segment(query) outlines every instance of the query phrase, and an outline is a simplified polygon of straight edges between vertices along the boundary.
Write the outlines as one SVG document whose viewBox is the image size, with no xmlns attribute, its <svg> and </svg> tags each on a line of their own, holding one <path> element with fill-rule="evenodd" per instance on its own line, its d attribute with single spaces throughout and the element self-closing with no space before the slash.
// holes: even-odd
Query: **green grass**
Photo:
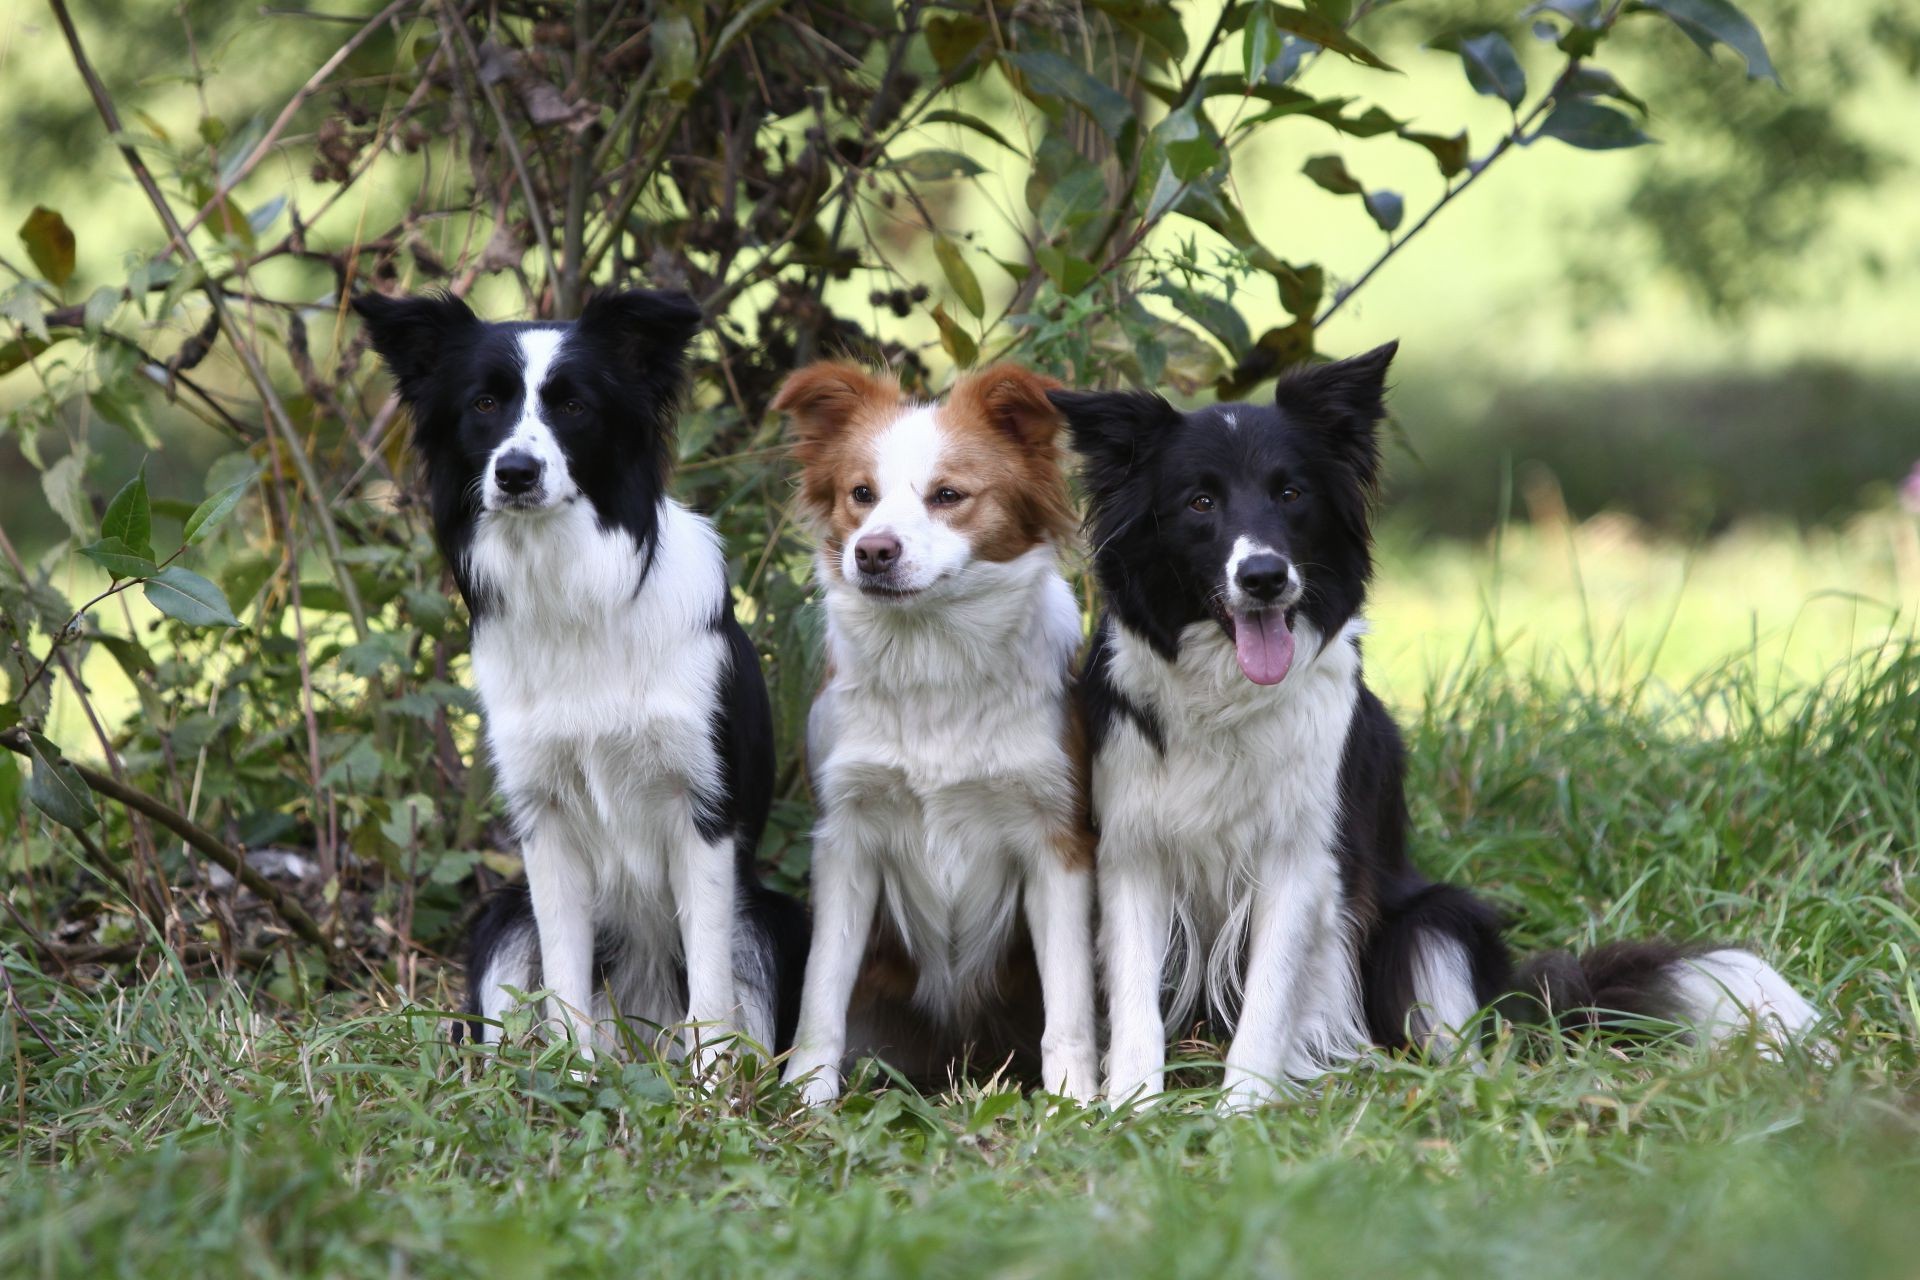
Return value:
<svg viewBox="0 0 1920 1280">
<path fill-rule="evenodd" d="M 1203 1087 L 1145 1115 L 1084 1112 L 987 1090 L 928 1100 L 897 1089 L 858 1092 L 838 1108 L 797 1119 L 769 1075 L 745 1070 L 716 1095 L 701 1095 L 655 1064 L 606 1065 L 579 1080 L 557 1049 L 510 1048 L 495 1057 L 449 1045 L 431 1013 L 334 995 L 301 1012 L 267 1012 L 237 991 L 168 975 L 126 989 L 56 982 L 15 949 L 0 950 L 21 1006 L 0 1021 L 0 1268 L 6 1275 L 306 1275 L 767 1274 L 1088 1276 L 1351 1275 L 1910 1275 L 1920 1242 L 1915 867 L 1920 844 L 1920 647 L 1886 645 L 1784 694 L 1766 662 L 1728 662 L 1685 688 L 1530 672 L 1518 661 L 1457 663 L 1408 718 L 1419 847 L 1429 868 L 1483 885 L 1513 914 L 1524 945 L 1573 944 L 1656 931 L 1739 939 L 1758 945 L 1833 1014 L 1834 1064 L 1764 1061 L 1746 1045 L 1709 1056 L 1675 1043 L 1633 1053 L 1604 1043 L 1546 1056 L 1502 1040 L 1486 1069 L 1370 1061 L 1264 1113 L 1220 1119 Z"/>
</svg>

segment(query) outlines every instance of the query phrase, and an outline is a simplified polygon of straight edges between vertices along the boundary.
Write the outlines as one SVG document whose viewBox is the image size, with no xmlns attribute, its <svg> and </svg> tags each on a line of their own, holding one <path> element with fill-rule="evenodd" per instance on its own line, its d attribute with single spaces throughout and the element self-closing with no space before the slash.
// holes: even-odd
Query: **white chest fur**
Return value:
<svg viewBox="0 0 1920 1280">
<path fill-rule="evenodd" d="M 1117 625 L 1111 637 L 1111 679 L 1135 704 L 1157 719 L 1164 736 L 1164 753 L 1126 721 L 1117 722 L 1092 765 L 1092 803 L 1099 830 L 1102 873 L 1125 874 L 1155 884 L 1171 903 L 1174 994 L 1167 1009 L 1174 1017 L 1191 1008 L 1203 985 L 1217 1008 L 1238 1003 L 1250 916 L 1259 892 L 1281 878 L 1313 886 L 1313 893 L 1338 895 L 1336 842 L 1340 811 L 1339 768 L 1359 689 L 1356 638 L 1365 628 L 1356 620 L 1325 646 L 1304 625 L 1296 633 L 1300 654 L 1288 679 L 1275 686 L 1254 685 L 1238 669 L 1231 643 L 1212 622 L 1187 627 L 1177 662 L 1168 664 L 1141 640 Z"/>
<path fill-rule="evenodd" d="M 491 602 L 473 642 L 473 676 L 486 713 L 488 738 L 506 796 L 523 830 L 537 813 L 560 818 L 573 836 L 565 843 L 592 856 L 595 889 L 602 895 L 619 887 L 658 889 L 663 845 L 682 836 L 691 820 L 689 794 L 717 783 L 719 764 L 710 738 L 715 693 L 726 659 L 724 638 L 711 624 L 725 597 L 724 565 L 710 524 L 675 504 L 665 504 L 650 570 L 628 533 L 601 529 L 587 503 L 577 502 L 533 517 L 490 518 L 478 529 L 469 561 L 471 576 Z M 615 885 L 603 872 L 621 864 L 631 884 Z"/>
<path fill-rule="evenodd" d="M 826 843 L 877 870 L 885 903 L 920 971 L 917 1002 L 930 1013 L 956 1018 L 975 1003 L 1000 962 L 1020 904 L 1020 888 L 1035 859 L 1057 856 L 1049 842 L 1067 828 L 1075 809 L 1072 766 L 1065 747 L 1065 677 L 1080 634 L 1079 611 L 1046 546 L 1005 565 L 977 566 L 964 594 L 908 610 L 868 600 L 842 585 L 828 583 L 828 650 L 833 673 L 814 705 L 809 727 L 809 750 Z"/>
</svg>

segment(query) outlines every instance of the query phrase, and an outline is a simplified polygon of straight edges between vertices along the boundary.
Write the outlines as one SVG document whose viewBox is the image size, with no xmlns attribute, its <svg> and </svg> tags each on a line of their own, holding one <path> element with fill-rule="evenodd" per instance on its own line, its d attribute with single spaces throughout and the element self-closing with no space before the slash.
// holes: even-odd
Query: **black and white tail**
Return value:
<svg viewBox="0 0 1920 1280">
<path fill-rule="evenodd" d="M 1375 1041 L 1390 1046 L 1445 1044 L 1482 1009 L 1493 1006 L 1513 1021 L 1549 1022 L 1571 1031 L 1648 1022 L 1676 1023 L 1711 1043 L 1754 1033 L 1775 1047 L 1804 1040 L 1820 1020 L 1820 1014 L 1781 974 L 1753 953 L 1737 948 L 1652 941 L 1615 941 L 1579 955 L 1561 950 L 1540 953 L 1515 966 L 1501 934 L 1498 915 L 1490 905 L 1457 886 L 1416 882 L 1391 895 L 1367 949 L 1364 979 L 1369 1029 Z"/>
</svg>

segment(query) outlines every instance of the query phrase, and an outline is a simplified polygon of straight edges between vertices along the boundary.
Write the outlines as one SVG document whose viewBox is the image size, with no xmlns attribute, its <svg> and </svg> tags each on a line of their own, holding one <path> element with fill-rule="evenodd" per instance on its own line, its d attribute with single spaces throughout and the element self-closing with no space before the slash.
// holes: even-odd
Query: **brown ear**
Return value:
<svg viewBox="0 0 1920 1280">
<path fill-rule="evenodd" d="M 962 377 L 953 387 L 948 403 L 960 411 L 978 415 L 1030 448 L 1050 445 L 1063 422 L 1060 413 L 1048 398 L 1048 392 L 1061 388 L 1056 380 L 1014 364 L 997 364 Z"/>
<path fill-rule="evenodd" d="M 770 408 L 791 418 L 791 432 L 798 450 L 804 451 L 839 433 L 864 408 L 886 407 L 898 403 L 902 396 L 897 381 L 889 376 L 879 376 L 851 363 L 823 361 L 808 366 L 788 376 L 773 401 Z"/>
</svg>

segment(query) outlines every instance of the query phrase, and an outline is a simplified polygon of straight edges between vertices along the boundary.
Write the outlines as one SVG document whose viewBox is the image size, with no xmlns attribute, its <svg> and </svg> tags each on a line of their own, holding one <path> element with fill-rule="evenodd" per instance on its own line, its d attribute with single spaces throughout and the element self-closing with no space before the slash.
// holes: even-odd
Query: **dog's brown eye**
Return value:
<svg viewBox="0 0 1920 1280">
<path fill-rule="evenodd" d="M 498 407 L 498 401 L 492 396 L 483 395 L 476 398 L 472 403 L 472 408 L 477 412 L 483 414 L 493 413 Z"/>
<path fill-rule="evenodd" d="M 1211 513 L 1215 507 L 1215 500 L 1208 494 L 1198 494 L 1190 501 L 1189 506 L 1191 510 L 1202 513 Z"/>
<path fill-rule="evenodd" d="M 1302 495 L 1300 489 L 1291 485 L 1281 488 L 1280 497 L 1283 503 L 1291 503 L 1297 501 Z"/>
<path fill-rule="evenodd" d="M 872 490 L 867 485 L 857 485 L 852 489 L 851 494 L 852 501 L 858 504 L 865 505 L 873 503 L 875 499 Z"/>
<path fill-rule="evenodd" d="M 940 487 L 932 496 L 933 505 L 955 505 L 964 499 L 964 495 L 950 487 Z"/>
<path fill-rule="evenodd" d="M 568 399 L 561 406 L 561 412 L 568 416 L 577 416 L 587 411 L 584 403 L 577 399 Z"/>
</svg>

